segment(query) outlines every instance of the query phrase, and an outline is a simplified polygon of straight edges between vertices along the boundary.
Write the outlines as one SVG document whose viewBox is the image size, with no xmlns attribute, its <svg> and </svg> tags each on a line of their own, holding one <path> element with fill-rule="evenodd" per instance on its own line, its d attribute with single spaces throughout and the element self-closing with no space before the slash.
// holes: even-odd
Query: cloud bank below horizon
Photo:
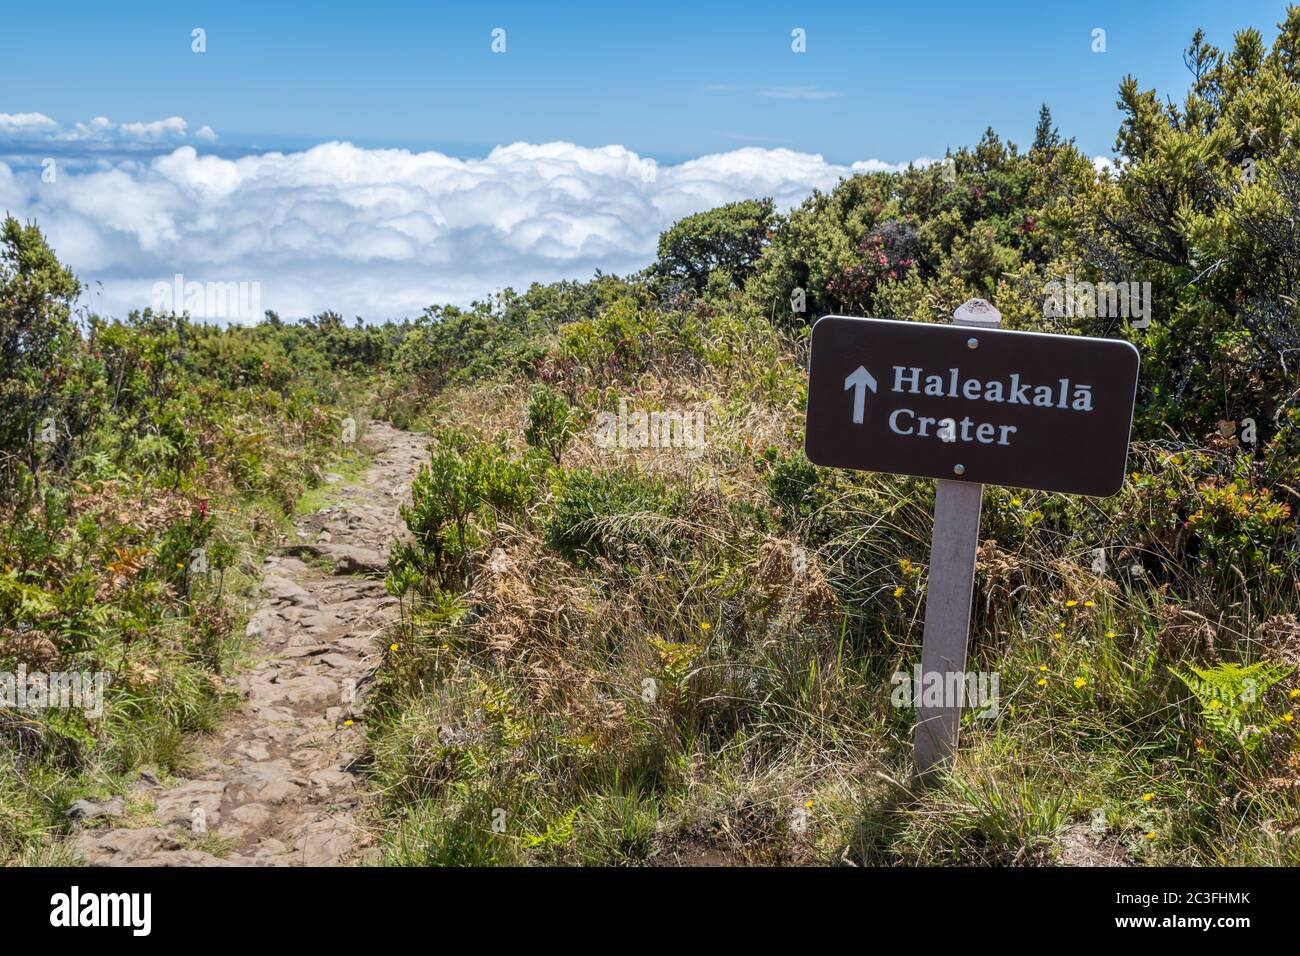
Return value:
<svg viewBox="0 0 1300 956">
<path fill-rule="evenodd" d="M 216 140 L 208 126 L 193 133 L 179 116 L 150 123 L 114 123 L 102 118 L 67 128 L 39 114 L 0 114 L 0 168 L 0 209 L 39 223 L 59 255 L 88 286 L 92 308 L 112 315 L 151 305 L 153 287 L 182 273 L 188 283 L 259 282 L 261 306 L 291 319 L 330 309 L 372 320 L 414 316 L 433 303 L 465 304 L 498 288 L 590 276 L 597 270 L 623 274 L 653 262 L 659 233 L 683 216 L 734 200 L 770 195 L 783 210 L 855 173 L 906 168 L 874 159 L 842 166 L 790 149 L 743 148 L 668 166 L 618 145 L 590 148 L 563 142 L 500 145 L 484 158 L 456 158 L 439 152 L 365 148 L 335 141 L 297 152 L 263 152 L 231 159 L 204 153 L 194 146 Z M 34 144 L 80 142 L 165 144 L 152 158 L 99 152 L 87 163 L 68 162 L 66 153 L 55 153 L 53 178 L 41 163 L 14 163 L 4 144 L 21 143 L 29 159 Z"/>
</svg>

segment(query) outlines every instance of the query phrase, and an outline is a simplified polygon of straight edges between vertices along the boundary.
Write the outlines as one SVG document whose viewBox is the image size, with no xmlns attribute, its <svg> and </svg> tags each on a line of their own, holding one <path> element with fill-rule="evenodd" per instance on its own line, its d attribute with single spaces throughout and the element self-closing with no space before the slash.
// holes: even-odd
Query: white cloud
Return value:
<svg viewBox="0 0 1300 956">
<path fill-rule="evenodd" d="M 922 156 L 908 163 L 889 163 L 876 159 L 854 162 L 850 167 L 854 173 L 899 172 L 904 170 L 910 165 L 920 168 L 925 168 L 939 161 L 930 157 Z"/>
<path fill-rule="evenodd" d="M 73 128 L 59 132 L 50 138 L 59 140 L 79 142 L 84 141 L 96 141 L 100 142 L 110 140 L 116 127 L 108 118 L 100 116 L 94 118 L 88 123 L 77 122 Z"/>
<path fill-rule="evenodd" d="M 96 117 L 87 122 L 77 122 L 66 128 L 52 118 L 39 113 L 0 114 L 0 139 L 30 143 L 39 142 L 62 143 L 139 143 L 168 144 L 184 142 L 189 136 L 187 121 L 178 116 L 152 121 L 116 123 L 103 116 Z M 195 132 L 194 138 L 207 142 L 215 142 L 216 134 L 206 125 Z"/>
<path fill-rule="evenodd" d="M 1093 167 L 1096 172 L 1104 176 L 1116 175 L 1119 171 L 1119 164 L 1116 160 L 1109 157 L 1099 155 L 1093 157 L 1091 161 Z"/>
<path fill-rule="evenodd" d="M 0 113 L 0 135 L 6 136 L 29 135 L 39 135 L 58 128 L 58 123 L 49 117 L 42 114 L 33 112 L 16 114 Z"/>
<path fill-rule="evenodd" d="M 118 130 L 123 137 L 134 140 L 155 141 L 171 139 L 182 139 L 186 136 L 188 125 L 182 117 L 173 116 L 163 120 L 148 122 L 134 122 L 121 124 Z"/>
<path fill-rule="evenodd" d="M 414 315 L 437 302 L 466 303 L 498 287 L 591 276 L 596 268 L 617 273 L 636 271 L 653 260 L 659 233 L 684 215 L 742 198 L 771 195 L 785 209 L 857 172 L 901 168 L 874 159 L 845 166 L 789 149 L 748 148 L 704 156 L 678 165 L 662 165 L 619 145 L 589 148 L 562 142 L 502 145 L 483 158 L 460 159 L 439 153 L 365 148 L 335 141 L 296 153 L 265 152 L 227 160 L 183 145 L 150 159 L 118 159 L 60 172 L 56 183 L 41 183 L 39 169 L 0 167 L 0 208 L 38 220 L 59 254 L 87 284 L 103 283 L 103 311 L 119 314 L 149 305 L 152 286 L 181 272 L 189 282 L 260 282 L 262 306 L 292 318 L 329 309 L 373 319 Z M 185 134 L 184 120 L 113 127 L 114 136 L 162 137 Z"/>
</svg>

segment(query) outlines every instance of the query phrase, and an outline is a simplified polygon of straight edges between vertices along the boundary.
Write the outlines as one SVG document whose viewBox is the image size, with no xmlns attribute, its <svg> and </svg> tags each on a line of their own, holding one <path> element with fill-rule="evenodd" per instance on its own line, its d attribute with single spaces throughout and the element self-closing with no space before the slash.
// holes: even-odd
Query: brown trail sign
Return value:
<svg viewBox="0 0 1300 956">
<path fill-rule="evenodd" d="M 1138 368 L 1138 353 L 1125 341 L 968 327 L 828 316 L 816 322 L 812 336 L 806 440 L 808 459 L 821 465 L 1105 497 L 1118 491 L 1123 481 Z"/>
<path fill-rule="evenodd" d="M 957 310 L 952 326 L 826 315 L 812 330 L 805 446 L 808 459 L 818 465 L 937 478 L 935 512 L 922 651 L 921 681 L 936 673 L 949 693 L 940 707 L 918 703 L 914 761 L 918 776 L 944 765 L 955 749 L 962 707 L 969 622 L 983 483 L 1103 497 L 1116 493 L 1123 484 L 1139 363 L 1138 351 L 1125 341 L 999 330 L 1000 316 L 991 304 L 975 298 Z"/>
</svg>

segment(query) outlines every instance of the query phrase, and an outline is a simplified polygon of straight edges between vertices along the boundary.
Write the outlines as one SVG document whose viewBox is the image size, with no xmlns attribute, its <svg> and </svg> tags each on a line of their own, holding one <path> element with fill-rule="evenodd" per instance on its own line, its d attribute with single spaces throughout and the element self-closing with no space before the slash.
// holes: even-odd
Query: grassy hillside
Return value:
<svg viewBox="0 0 1300 956">
<path fill-rule="evenodd" d="M 222 702 L 220 678 L 238 658 L 238 593 L 255 568 L 252 556 L 329 461 L 362 453 L 341 439 L 340 421 L 369 414 L 430 433 L 432 454 L 402 514 L 410 536 L 392 549 L 387 586 L 403 603 L 364 713 L 373 829 L 388 864 L 616 863 L 959 864 L 1300 862 L 1300 759 L 1292 716 L 1300 706 L 1300 548 L 1293 514 L 1300 503 L 1300 272 L 1300 11 L 1294 9 L 1271 41 L 1247 30 L 1223 53 L 1198 35 L 1187 53 L 1194 85 L 1177 107 L 1125 80 L 1115 169 L 1101 172 L 1056 131 L 1046 108 L 1027 151 L 993 134 L 929 168 L 857 176 L 783 214 L 759 200 L 688 216 L 662 236 L 656 262 L 641 274 L 512 290 L 468 308 L 432 307 L 414 323 L 348 328 L 334 315 L 225 331 L 148 313 L 117 322 L 70 312 L 76 284 L 34 229 L 8 222 L 0 278 L 0 383 L 5 403 L 0 596 L 0 670 L 39 665 L 113 670 L 106 720 L 0 712 L 0 856 L 21 861 L 50 853 L 71 799 L 115 787 L 139 766 L 180 767 L 184 733 L 212 726 Z M 808 327 L 826 311 L 941 323 L 972 295 L 993 301 L 1009 328 L 1128 338 L 1143 354 L 1129 482 L 1105 501 L 986 487 L 968 667 L 999 677 L 997 713 L 968 715 L 957 765 L 936 787 L 908 788 L 912 708 L 898 705 L 892 676 L 918 663 L 933 501 L 932 481 L 816 469 L 802 454 Z M 1150 282 L 1150 319 L 1053 307 L 1053 283 Z M 183 557 L 205 546 L 213 571 L 196 578 Z"/>
<path fill-rule="evenodd" d="M 1297 542 L 1296 278 L 1288 259 L 1298 236 L 1300 166 L 1295 149 L 1300 14 L 1292 12 L 1271 49 L 1249 31 L 1224 55 L 1197 36 L 1188 55 L 1196 82 L 1183 107 L 1168 107 L 1126 80 L 1117 172 L 1100 174 L 1042 115 L 1035 144 L 1024 152 L 993 134 L 932 168 L 856 177 L 780 216 L 765 202 L 743 202 L 685 219 L 662 237 L 657 264 L 638 277 L 532 290 L 420 324 L 398 351 L 398 373 L 434 398 L 412 417 L 436 436 L 433 460 L 405 517 L 414 542 L 396 550 L 389 584 L 408 610 L 368 714 L 378 818 L 390 863 L 724 863 L 1292 863 L 1300 859 L 1296 838 Z M 917 664 L 933 495 L 930 481 L 815 469 L 801 454 L 808 321 L 825 311 L 939 322 L 975 294 L 995 302 L 1007 327 L 1126 337 L 1143 352 L 1143 373 L 1128 484 L 1107 501 L 987 488 L 969 667 L 1000 676 L 998 713 L 965 721 L 963 751 L 949 779 L 925 793 L 907 789 L 912 709 L 895 705 L 891 676 Z M 1050 282 L 1151 282 L 1152 321 L 1052 307 Z M 684 441 L 649 442 L 635 416 L 671 412 Z M 704 419 L 702 444 L 685 424 Z"/>
</svg>

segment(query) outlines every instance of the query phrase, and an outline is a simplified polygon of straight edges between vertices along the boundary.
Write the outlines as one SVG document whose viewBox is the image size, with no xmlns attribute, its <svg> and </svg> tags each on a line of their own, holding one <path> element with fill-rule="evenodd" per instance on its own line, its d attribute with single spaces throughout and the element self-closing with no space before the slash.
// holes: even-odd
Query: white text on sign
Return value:
<svg viewBox="0 0 1300 956">
<path fill-rule="evenodd" d="M 1019 404 L 1089 413 L 1093 409 L 1091 385 L 1073 383 L 1067 378 L 1061 378 L 1053 385 L 1037 385 L 1022 381 L 1019 373 L 1012 373 L 1005 382 L 999 379 L 983 381 L 972 377 L 963 378 L 959 368 L 949 368 L 946 374 L 927 374 L 921 367 L 893 366 L 893 383 L 892 392 L 1004 404 Z M 947 442 L 959 441 L 1008 446 L 1018 426 L 975 421 L 969 417 L 957 419 L 918 415 L 912 408 L 898 408 L 888 418 L 889 429 L 895 434 L 914 437 L 934 437 Z M 855 408 L 855 423 L 860 415 Z"/>
</svg>

